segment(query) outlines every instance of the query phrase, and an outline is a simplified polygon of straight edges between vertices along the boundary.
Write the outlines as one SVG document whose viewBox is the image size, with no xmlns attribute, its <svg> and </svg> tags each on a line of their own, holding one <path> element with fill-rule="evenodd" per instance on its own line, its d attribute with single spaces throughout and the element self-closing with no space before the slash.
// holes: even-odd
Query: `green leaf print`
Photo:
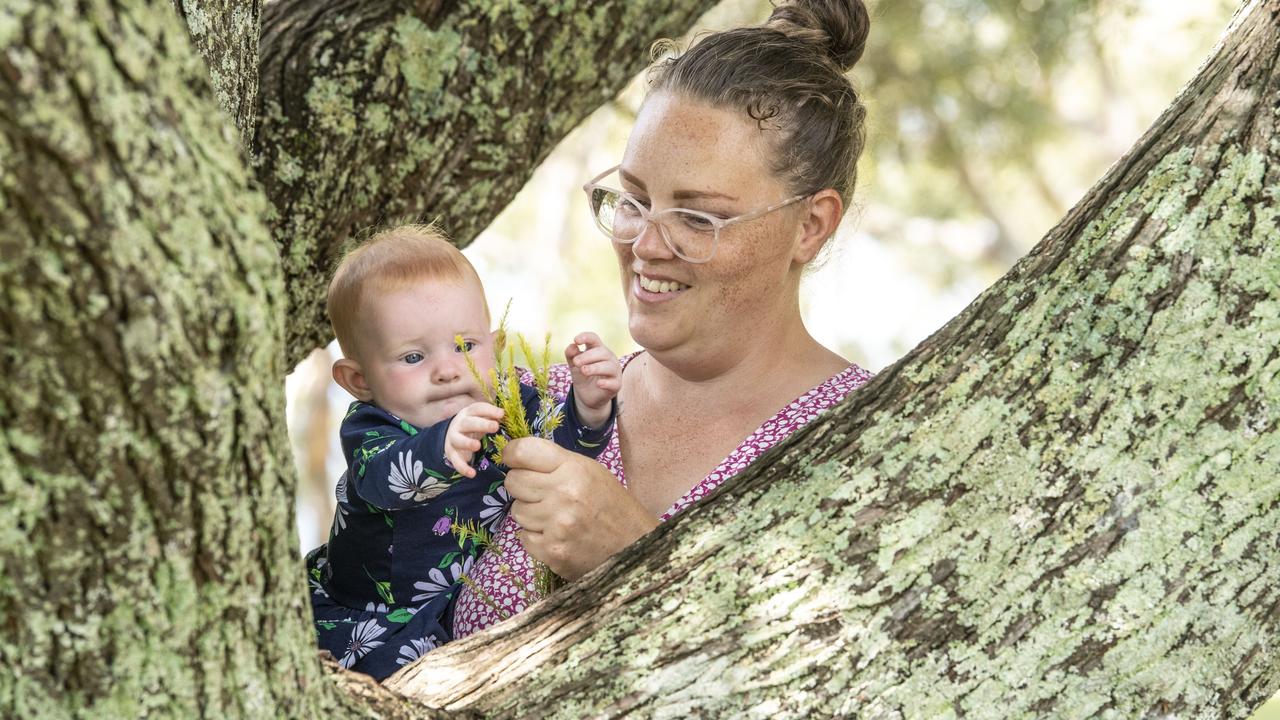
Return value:
<svg viewBox="0 0 1280 720">
<path fill-rule="evenodd" d="M 414 615 L 405 608 L 398 608 L 386 616 L 386 619 L 391 622 L 403 624 L 408 622 Z"/>
<path fill-rule="evenodd" d="M 394 528 L 394 523 L 392 518 L 389 513 L 388 513 L 366 501 L 365 506 L 371 514 L 376 514 L 382 516 L 388 527 Z"/>
<path fill-rule="evenodd" d="M 379 595 L 389 604 L 394 602 L 390 588 L 390 582 L 384 581 L 375 581 L 375 586 Z"/>
<path fill-rule="evenodd" d="M 401 420 L 400 423 L 400 428 L 410 436 L 415 436 L 418 432 L 414 427 L 405 421 Z"/>
<path fill-rule="evenodd" d="M 332 630 L 337 627 L 336 623 L 329 622 L 323 621 L 318 621 L 317 624 L 318 625 L 326 630 Z"/>
<path fill-rule="evenodd" d="M 501 478 L 496 480 L 491 484 L 485 494 L 491 494 L 499 487 L 503 484 L 505 478 Z"/>
<path fill-rule="evenodd" d="M 459 554 L 458 550 L 445 554 L 439 563 L 438 562 L 437 568 L 442 569 L 449 567 L 456 559 Z"/>
</svg>

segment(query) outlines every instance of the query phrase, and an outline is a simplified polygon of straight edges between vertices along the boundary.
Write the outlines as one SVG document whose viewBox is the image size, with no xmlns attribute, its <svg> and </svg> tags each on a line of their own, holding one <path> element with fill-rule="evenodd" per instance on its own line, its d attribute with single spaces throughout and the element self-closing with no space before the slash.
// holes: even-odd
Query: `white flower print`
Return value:
<svg viewBox="0 0 1280 720">
<path fill-rule="evenodd" d="M 480 511 L 480 525 L 493 531 L 498 523 L 505 517 L 506 510 L 510 502 L 510 496 L 504 487 L 499 487 L 496 493 L 484 496 L 482 500 L 485 507 Z"/>
<path fill-rule="evenodd" d="M 452 563 L 446 571 L 436 568 L 430 569 L 428 580 L 415 582 L 413 587 L 424 592 L 412 597 L 411 602 L 425 602 L 447 591 L 458 582 L 461 576 L 470 572 L 474 559 L 467 555 L 461 565 L 457 562 Z"/>
<path fill-rule="evenodd" d="M 353 629 L 346 654 L 338 662 L 344 668 L 350 668 L 358 659 L 385 643 L 376 639 L 386 632 L 386 628 L 379 626 L 375 620 L 366 620 L 356 625 Z"/>
<path fill-rule="evenodd" d="M 348 512 L 343 504 L 340 503 L 335 506 L 335 512 L 331 534 L 335 536 L 342 530 L 346 529 L 346 518 Z"/>
<path fill-rule="evenodd" d="M 335 490 L 335 495 L 338 502 L 343 503 L 348 503 L 348 473 L 344 470 L 338 481 Z"/>
<path fill-rule="evenodd" d="M 423 473 L 423 462 L 413 461 L 412 450 L 399 453 L 397 463 L 393 465 L 388 480 L 390 487 L 403 500 L 411 499 L 415 502 L 421 502 L 437 496 L 444 492 L 446 485 L 439 479 L 428 475 L 420 477 Z"/>
<path fill-rule="evenodd" d="M 417 659 L 431 650 L 439 646 L 439 642 L 433 634 L 424 639 L 413 639 L 410 645 L 405 645 L 400 648 L 399 652 L 403 657 L 396 659 L 397 665 L 405 665 Z"/>
<path fill-rule="evenodd" d="M 376 603 L 370 602 L 366 604 L 365 612 L 375 612 L 385 614 L 388 610 L 386 603 Z"/>
</svg>

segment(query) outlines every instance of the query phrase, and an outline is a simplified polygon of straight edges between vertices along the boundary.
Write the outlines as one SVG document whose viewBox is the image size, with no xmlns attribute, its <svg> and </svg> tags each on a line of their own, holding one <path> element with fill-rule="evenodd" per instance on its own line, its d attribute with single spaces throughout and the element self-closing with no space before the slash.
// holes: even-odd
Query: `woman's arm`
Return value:
<svg viewBox="0 0 1280 720">
<path fill-rule="evenodd" d="M 603 466 L 588 458 L 568 451 L 550 442 L 536 438 L 512 440 L 503 451 L 503 460 L 511 469 L 506 479 L 506 488 L 514 501 L 510 512 L 522 528 L 520 539 L 531 556 L 545 563 L 557 574 L 568 579 L 577 579 L 654 528 L 659 524 Z"/>
</svg>

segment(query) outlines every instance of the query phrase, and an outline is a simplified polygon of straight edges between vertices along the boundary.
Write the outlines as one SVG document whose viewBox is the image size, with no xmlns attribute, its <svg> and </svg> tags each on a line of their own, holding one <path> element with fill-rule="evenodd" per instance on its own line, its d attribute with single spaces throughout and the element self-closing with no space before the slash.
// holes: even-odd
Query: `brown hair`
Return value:
<svg viewBox="0 0 1280 720">
<path fill-rule="evenodd" d="M 766 24 L 732 29 L 707 35 L 682 54 L 657 62 L 650 73 L 650 90 L 674 92 L 721 107 L 742 108 L 763 127 L 775 128 L 773 171 L 797 194 L 832 188 L 839 193 L 847 208 L 856 180 L 856 164 L 865 144 L 865 108 L 845 74 L 862 55 L 871 23 L 863 0 L 798 0 L 776 7 Z M 671 45 L 658 44 L 655 53 Z"/>
<path fill-rule="evenodd" d="M 423 281 L 440 280 L 462 283 L 472 281 L 481 286 L 479 276 L 465 256 L 433 225 L 407 224 L 383 230 L 344 254 L 336 268 L 328 289 L 327 310 L 333 330 L 344 355 L 350 358 L 355 351 L 361 306 L 372 292 L 393 292 Z M 488 317 L 487 304 L 484 313 Z"/>
</svg>

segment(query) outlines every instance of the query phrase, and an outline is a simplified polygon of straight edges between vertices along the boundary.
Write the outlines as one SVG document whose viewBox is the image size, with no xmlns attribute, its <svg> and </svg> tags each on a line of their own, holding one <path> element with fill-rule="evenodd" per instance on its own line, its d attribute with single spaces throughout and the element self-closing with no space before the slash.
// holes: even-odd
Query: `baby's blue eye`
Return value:
<svg viewBox="0 0 1280 720">
<path fill-rule="evenodd" d="M 458 352 L 470 352 L 474 350 L 476 343 L 468 340 L 463 342 Z"/>
<path fill-rule="evenodd" d="M 423 361 L 424 358 L 422 354 L 416 352 L 407 354 L 403 359 L 407 364 L 417 364 Z"/>
</svg>

